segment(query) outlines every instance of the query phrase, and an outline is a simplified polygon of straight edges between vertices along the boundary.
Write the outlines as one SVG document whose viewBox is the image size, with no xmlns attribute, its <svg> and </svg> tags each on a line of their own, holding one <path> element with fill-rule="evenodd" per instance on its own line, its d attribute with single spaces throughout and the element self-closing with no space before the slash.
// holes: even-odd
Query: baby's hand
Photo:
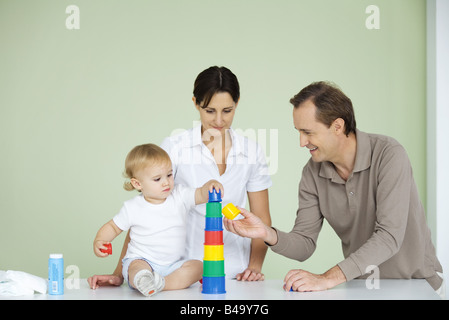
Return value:
<svg viewBox="0 0 449 320">
<path fill-rule="evenodd" d="M 207 193 L 212 192 L 214 188 L 217 193 L 220 191 L 222 200 L 224 196 L 224 190 L 223 185 L 219 182 L 215 180 L 209 180 L 203 187 L 205 196 L 208 200 L 209 194 Z"/>
<path fill-rule="evenodd" d="M 111 243 L 106 241 L 101 240 L 98 240 L 94 241 L 94 252 L 96 256 L 101 257 L 106 257 L 109 255 L 108 250 L 110 247 Z"/>
<path fill-rule="evenodd" d="M 217 192 L 220 191 L 221 193 L 221 198 L 223 198 L 224 192 L 224 190 L 222 184 L 215 180 L 211 180 L 206 183 L 200 188 L 196 189 L 195 196 L 195 204 L 199 204 L 208 202 L 209 198 L 209 192 L 212 192 L 214 188 Z"/>
</svg>

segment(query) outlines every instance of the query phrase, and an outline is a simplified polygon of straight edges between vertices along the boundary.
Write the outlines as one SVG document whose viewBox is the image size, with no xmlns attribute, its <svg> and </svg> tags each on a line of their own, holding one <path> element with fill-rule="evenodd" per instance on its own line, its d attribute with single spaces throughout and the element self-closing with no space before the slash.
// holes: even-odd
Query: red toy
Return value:
<svg viewBox="0 0 449 320">
<path fill-rule="evenodd" d="M 110 255 L 112 254 L 112 244 L 111 243 L 103 245 L 108 248 L 106 250 L 104 249 L 100 249 L 101 252 L 106 253 Z"/>
</svg>

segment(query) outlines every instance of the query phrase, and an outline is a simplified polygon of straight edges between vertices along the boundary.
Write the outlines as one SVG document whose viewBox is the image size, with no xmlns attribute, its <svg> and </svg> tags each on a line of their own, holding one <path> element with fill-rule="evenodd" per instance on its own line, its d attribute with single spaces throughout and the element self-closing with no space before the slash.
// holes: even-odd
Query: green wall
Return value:
<svg viewBox="0 0 449 320">
<path fill-rule="evenodd" d="M 124 237 L 114 240 L 114 255 L 106 260 L 95 257 L 92 250 L 92 241 L 99 227 L 117 213 L 123 201 L 134 195 L 122 189 L 122 171 L 126 154 L 135 145 L 148 142 L 159 143 L 174 130 L 189 128 L 200 118 L 191 101 L 193 82 L 199 72 L 212 65 L 226 65 L 238 76 L 241 86 L 241 98 L 233 127 L 253 132 L 263 128 L 266 140 L 270 142 L 270 129 L 276 130 L 278 139 L 268 147 L 267 153 L 277 164 L 270 193 L 270 208 L 274 226 L 287 231 L 293 226 L 297 205 L 297 190 L 302 168 L 309 158 L 308 152 L 299 148 L 299 137 L 293 126 L 289 99 L 311 81 L 330 80 L 338 84 L 353 100 L 359 130 L 393 136 L 405 146 L 411 159 L 420 193 L 425 203 L 426 177 L 426 112 L 425 0 L 283 0 L 279 1 L 241 0 L 222 1 L 208 0 L 174 1 L 78 0 L 0 1 L 0 270 L 20 270 L 46 277 L 48 253 L 63 252 L 66 265 L 78 265 L 82 277 L 111 272 L 116 264 Z M 333 231 L 325 224 L 315 253 L 307 262 L 299 263 L 269 252 L 263 269 L 267 279 L 283 278 L 289 269 L 301 267 L 313 272 L 323 272 L 342 259 L 341 246 Z M 73 4 L 80 8 L 80 30 L 66 29 L 66 7 Z M 372 14 L 364 12 L 370 4 L 380 8 L 380 29 L 366 29 L 365 20 Z"/>
</svg>

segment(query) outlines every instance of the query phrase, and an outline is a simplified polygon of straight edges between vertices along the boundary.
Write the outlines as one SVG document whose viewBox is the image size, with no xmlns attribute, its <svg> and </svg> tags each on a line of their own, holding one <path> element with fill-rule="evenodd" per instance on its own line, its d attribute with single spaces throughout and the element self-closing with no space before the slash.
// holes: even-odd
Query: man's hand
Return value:
<svg viewBox="0 0 449 320">
<path fill-rule="evenodd" d="M 277 243 L 277 235 L 275 231 L 270 227 L 264 224 L 261 219 L 252 213 L 243 208 L 237 207 L 241 212 L 240 213 L 245 219 L 231 220 L 224 217 L 222 222 L 227 230 L 240 236 L 255 239 L 261 239 L 270 245 L 273 245 Z"/>
<path fill-rule="evenodd" d="M 337 285 L 346 281 L 346 279 L 343 273 L 339 267 L 335 266 L 323 274 L 314 274 L 304 270 L 298 269 L 290 270 L 285 277 L 284 282 L 284 289 L 289 292 L 292 287 L 293 292 L 294 291 L 304 292 L 309 291 L 321 291 L 329 289 L 334 287 Z"/>
</svg>

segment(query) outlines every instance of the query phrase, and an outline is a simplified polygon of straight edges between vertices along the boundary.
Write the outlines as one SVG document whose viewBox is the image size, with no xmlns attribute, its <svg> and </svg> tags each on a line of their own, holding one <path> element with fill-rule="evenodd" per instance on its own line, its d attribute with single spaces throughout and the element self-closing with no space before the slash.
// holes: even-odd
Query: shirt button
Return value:
<svg viewBox="0 0 449 320">
<path fill-rule="evenodd" d="M 348 193 L 352 196 L 354 195 L 354 192 L 353 193 L 352 191 Z"/>
</svg>

